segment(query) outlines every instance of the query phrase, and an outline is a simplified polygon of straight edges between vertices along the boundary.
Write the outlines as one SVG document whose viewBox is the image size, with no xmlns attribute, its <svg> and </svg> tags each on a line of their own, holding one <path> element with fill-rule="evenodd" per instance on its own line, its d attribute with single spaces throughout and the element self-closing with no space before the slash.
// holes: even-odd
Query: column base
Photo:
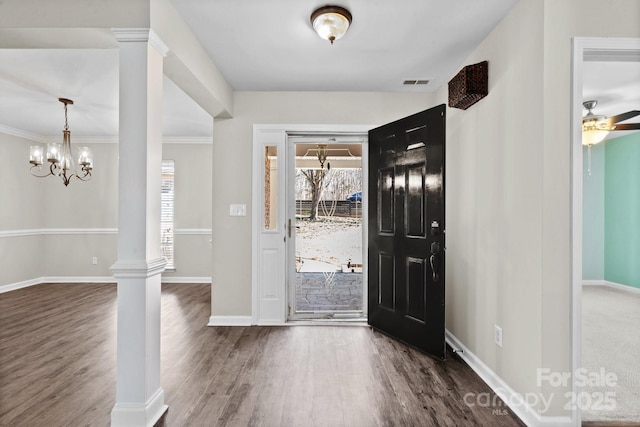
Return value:
<svg viewBox="0 0 640 427">
<path fill-rule="evenodd" d="M 153 427 L 156 423 L 164 414 L 168 409 L 168 405 L 164 404 L 164 391 L 161 387 L 145 404 L 136 404 L 116 403 L 111 413 L 111 427 Z"/>
</svg>

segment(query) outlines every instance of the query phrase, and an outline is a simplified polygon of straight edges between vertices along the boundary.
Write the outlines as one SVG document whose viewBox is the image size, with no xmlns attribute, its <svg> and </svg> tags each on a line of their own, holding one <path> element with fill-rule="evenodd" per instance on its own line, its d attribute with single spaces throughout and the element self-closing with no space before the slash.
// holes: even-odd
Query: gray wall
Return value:
<svg viewBox="0 0 640 427">
<path fill-rule="evenodd" d="M 252 156 L 253 124 L 349 124 L 378 126 L 428 108 L 434 105 L 428 94 L 371 93 L 354 92 L 236 92 L 234 96 L 234 119 L 216 120 L 214 128 L 213 163 L 213 281 L 212 316 L 251 316 L 252 301 L 251 296 L 251 284 L 252 238 L 251 234 Z M 229 217 L 229 206 L 232 202 L 246 204 L 248 215 L 244 217 Z"/>
<path fill-rule="evenodd" d="M 7 160 L 0 172 L 2 186 L 0 210 L 0 258 L 2 262 L 2 273 L 0 277 L 0 289 L 6 289 L 12 285 L 44 281 L 111 281 L 110 266 L 115 262 L 117 254 L 117 187 L 118 145 L 114 143 L 99 143 L 89 144 L 94 154 L 94 173 L 91 181 L 83 182 L 74 180 L 66 188 L 59 178 L 50 177 L 41 179 L 30 176 L 28 160 L 29 146 L 35 143 L 23 138 L 0 133 L 0 157 Z M 176 170 L 175 222 L 176 228 L 175 245 L 176 271 L 163 273 L 163 280 L 209 280 L 211 273 L 211 166 L 212 144 L 163 143 L 163 158 L 175 160 Z M 91 264 L 94 256 L 98 258 L 98 265 Z"/>
<path fill-rule="evenodd" d="M 637 19 L 640 14 L 640 3 L 632 0 L 610 2 L 604 15 L 595 0 L 521 0 L 473 53 L 467 59 L 464 65 L 489 60 L 489 95 L 467 111 L 449 110 L 447 120 L 447 329 L 488 367 L 517 392 L 562 396 L 567 389 L 537 383 L 537 369 L 543 367 L 555 372 L 571 372 L 571 364 L 571 150 L 570 135 L 572 38 L 577 36 L 606 37 L 640 37 Z M 569 416 L 564 399 L 557 398 L 542 416 Z M 493 339 L 494 324 L 503 328 L 503 346 L 498 348 Z M 438 92 L 438 100 L 447 100 L 447 87 Z"/>
<path fill-rule="evenodd" d="M 571 371 L 571 282 L 570 135 L 571 39 L 576 36 L 640 37 L 637 17 L 640 13 L 640 2 L 628 0 L 608 4 L 606 15 L 596 0 L 522 0 L 461 66 L 489 60 L 490 95 L 467 111 L 447 110 L 447 328 L 492 371 L 517 392 L 563 395 L 564 389 L 547 390 L 537 384 L 537 368 L 546 367 L 557 373 Z M 251 145 L 253 124 L 364 124 L 379 125 L 447 101 L 447 85 L 435 94 L 415 95 L 364 93 L 235 93 L 234 119 L 215 121 L 213 156 L 213 315 L 250 316 L 251 308 L 251 217 L 231 218 L 228 214 L 229 203 L 245 203 L 251 213 Z M 567 416 L 562 399 L 556 399 L 545 416 Z M 495 323 L 503 327 L 503 348 L 494 345 L 493 332 Z"/>
</svg>

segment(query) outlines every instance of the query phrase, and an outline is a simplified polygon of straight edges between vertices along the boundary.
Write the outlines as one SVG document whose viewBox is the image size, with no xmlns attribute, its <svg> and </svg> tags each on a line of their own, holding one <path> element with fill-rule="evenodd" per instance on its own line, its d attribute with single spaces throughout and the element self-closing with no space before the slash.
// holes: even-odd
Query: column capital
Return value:
<svg viewBox="0 0 640 427">
<path fill-rule="evenodd" d="M 111 30 L 117 41 L 121 43 L 128 42 L 147 42 L 152 46 L 164 57 L 168 54 L 169 48 L 151 28 L 112 28 Z"/>
</svg>

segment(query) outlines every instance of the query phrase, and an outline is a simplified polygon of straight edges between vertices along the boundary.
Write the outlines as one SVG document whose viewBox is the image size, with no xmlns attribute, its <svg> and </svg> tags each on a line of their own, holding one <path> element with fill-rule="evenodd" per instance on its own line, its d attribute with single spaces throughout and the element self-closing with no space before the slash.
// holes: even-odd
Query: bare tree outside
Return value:
<svg viewBox="0 0 640 427">
<path fill-rule="evenodd" d="M 330 169 L 332 170 L 308 169 L 296 169 L 296 200 L 311 200 L 311 210 L 309 216 L 309 220 L 316 220 L 318 217 L 318 210 L 321 200 L 328 200 L 332 201 L 343 200 L 350 194 L 362 190 L 362 174 L 360 169 Z"/>
<path fill-rule="evenodd" d="M 316 220 L 317 216 L 318 206 L 322 192 L 323 188 L 323 183 L 325 175 L 325 171 L 316 169 L 302 169 L 301 172 L 306 178 L 308 184 L 310 188 L 311 198 L 311 209 L 309 217 L 310 221 Z"/>
</svg>

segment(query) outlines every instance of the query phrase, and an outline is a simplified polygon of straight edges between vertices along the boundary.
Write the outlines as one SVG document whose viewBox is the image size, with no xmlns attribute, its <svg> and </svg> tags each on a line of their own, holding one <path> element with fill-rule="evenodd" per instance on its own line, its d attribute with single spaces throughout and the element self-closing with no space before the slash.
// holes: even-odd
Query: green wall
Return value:
<svg viewBox="0 0 640 427">
<path fill-rule="evenodd" d="M 640 132 L 626 136 L 614 139 L 605 142 L 605 227 L 604 278 L 608 281 L 640 288 Z"/>
<path fill-rule="evenodd" d="M 605 144 L 594 145 L 591 149 L 591 174 L 588 173 L 588 148 L 583 146 L 583 266 L 583 280 L 595 280 L 602 281 L 605 277 L 604 253 L 605 243 Z"/>
</svg>

